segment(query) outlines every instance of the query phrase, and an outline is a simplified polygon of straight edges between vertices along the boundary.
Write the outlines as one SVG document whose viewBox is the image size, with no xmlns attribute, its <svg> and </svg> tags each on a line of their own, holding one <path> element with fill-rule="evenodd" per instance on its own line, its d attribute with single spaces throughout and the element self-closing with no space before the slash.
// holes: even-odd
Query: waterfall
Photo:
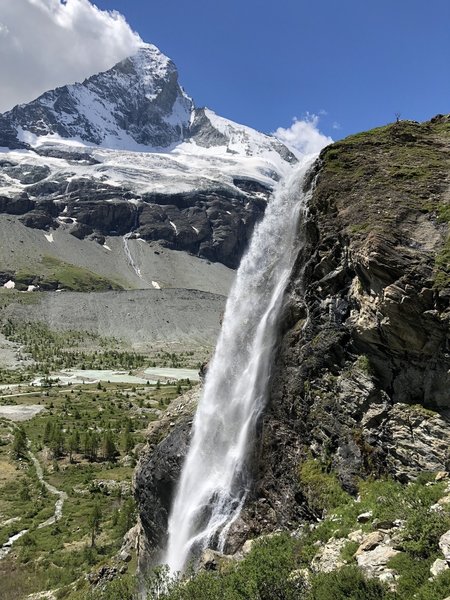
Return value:
<svg viewBox="0 0 450 600">
<path fill-rule="evenodd" d="M 306 210 L 307 196 L 302 190 L 312 159 L 308 159 L 300 166 L 280 185 L 267 206 L 264 218 L 255 228 L 249 248 L 242 260 L 227 303 L 222 327 L 214 356 L 208 368 L 204 389 L 194 421 L 190 447 L 184 463 L 168 524 L 168 543 L 164 561 L 173 573 L 182 572 L 190 558 L 195 557 L 207 546 L 223 551 L 229 529 L 238 516 L 250 490 L 251 480 L 249 460 L 259 418 L 266 404 L 270 370 L 284 295 L 299 248 L 298 231 L 299 220 Z"/>
</svg>

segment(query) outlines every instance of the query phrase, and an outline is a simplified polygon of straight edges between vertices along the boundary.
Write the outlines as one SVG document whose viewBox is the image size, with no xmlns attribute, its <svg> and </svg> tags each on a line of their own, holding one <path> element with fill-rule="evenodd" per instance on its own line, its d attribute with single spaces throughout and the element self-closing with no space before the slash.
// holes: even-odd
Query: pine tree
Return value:
<svg viewBox="0 0 450 600">
<path fill-rule="evenodd" d="M 110 461 L 114 461 L 117 454 L 117 449 L 114 441 L 112 432 L 109 430 L 105 432 L 103 437 L 102 446 L 103 455 L 104 459 Z"/>
<path fill-rule="evenodd" d="M 80 444 L 80 441 L 78 431 L 74 430 L 71 434 L 68 441 L 69 460 L 72 464 L 72 457 L 73 453 L 78 452 Z"/>
<path fill-rule="evenodd" d="M 135 441 L 134 443 L 134 438 L 130 431 L 125 431 L 124 438 L 124 450 L 125 454 L 129 454 L 134 449 Z"/>
<path fill-rule="evenodd" d="M 92 512 L 89 516 L 88 521 L 91 532 L 91 548 L 95 546 L 95 539 L 97 535 L 101 530 L 100 526 L 101 520 L 101 510 L 99 504 L 96 502 L 94 505 Z"/>
<path fill-rule="evenodd" d="M 52 424 L 50 420 L 48 420 L 45 427 L 43 439 L 44 443 L 48 445 L 51 439 L 52 433 Z"/>
<path fill-rule="evenodd" d="M 64 452 L 64 435 L 60 424 L 55 424 L 52 433 L 50 441 L 50 448 L 52 452 L 54 457 L 57 458 L 61 457 Z"/>
<path fill-rule="evenodd" d="M 27 453 L 27 441 L 25 431 L 20 427 L 15 430 L 13 443 L 12 450 L 13 457 L 17 459 L 21 458 L 25 458 Z"/>
</svg>

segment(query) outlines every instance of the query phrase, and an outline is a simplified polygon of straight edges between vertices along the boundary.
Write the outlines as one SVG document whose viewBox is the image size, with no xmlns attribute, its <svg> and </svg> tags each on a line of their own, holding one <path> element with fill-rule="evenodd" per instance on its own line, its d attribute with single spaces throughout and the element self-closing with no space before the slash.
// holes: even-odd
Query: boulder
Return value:
<svg viewBox="0 0 450 600">
<path fill-rule="evenodd" d="M 385 535 L 379 531 L 375 531 L 366 536 L 363 540 L 356 552 L 355 557 L 365 552 L 373 550 L 383 542 L 385 538 Z"/>
<path fill-rule="evenodd" d="M 440 559 L 436 559 L 430 568 L 430 572 L 433 577 L 436 577 L 445 571 L 449 569 L 449 565 L 446 560 Z"/>
<path fill-rule="evenodd" d="M 365 523 L 369 522 L 373 515 L 373 512 L 371 511 L 367 511 L 369 512 L 361 513 L 361 514 L 357 516 L 357 519 L 358 523 Z"/>
<path fill-rule="evenodd" d="M 311 569 L 314 571 L 328 573 L 336 570 L 344 566 L 345 562 L 341 557 L 341 553 L 347 542 L 346 538 L 336 539 L 332 538 L 322 547 L 313 559 L 311 563 Z"/>
<path fill-rule="evenodd" d="M 449 530 L 440 537 L 439 542 L 438 544 L 440 549 L 443 554 L 446 561 L 450 563 L 450 530 Z"/>
<path fill-rule="evenodd" d="M 380 577 L 382 574 L 390 580 L 394 572 L 390 569 L 387 569 L 387 565 L 391 558 L 392 558 L 400 553 L 399 551 L 386 544 L 379 544 L 374 549 L 362 552 L 356 555 L 357 564 L 365 573 L 369 577 Z"/>
</svg>

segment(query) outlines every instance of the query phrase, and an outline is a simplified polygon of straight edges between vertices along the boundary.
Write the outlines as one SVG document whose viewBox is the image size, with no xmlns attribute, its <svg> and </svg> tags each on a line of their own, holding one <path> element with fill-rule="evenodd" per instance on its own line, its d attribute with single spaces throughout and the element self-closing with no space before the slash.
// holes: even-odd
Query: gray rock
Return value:
<svg viewBox="0 0 450 600">
<path fill-rule="evenodd" d="M 361 514 L 357 516 L 357 521 L 360 523 L 365 523 L 369 522 L 373 515 L 373 512 L 371 511 L 367 511 L 369 512 L 361 513 Z"/>
<path fill-rule="evenodd" d="M 119 560 L 123 561 L 124 562 L 130 562 L 132 557 L 130 553 L 124 550 L 122 550 L 119 554 Z"/>
<path fill-rule="evenodd" d="M 433 577 L 436 577 L 445 571 L 449 569 L 449 566 L 446 560 L 440 559 L 436 559 L 430 568 L 430 572 Z"/>
<path fill-rule="evenodd" d="M 444 556 L 445 560 L 450 563 L 450 530 L 449 530 L 440 537 L 439 542 L 439 547 Z"/>
<path fill-rule="evenodd" d="M 314 571 L 328 573 L 336 570 L 344 566 L 345 562 L 341 557 L 341 553 L 347 542 L 346 538 L 336 539 L 332 538 L 322 547 L 313 559 L 311 563 L 311 569 Z"/>
<path fill-rule="evenodd" d="M 369 577 L 378 577 L 382 576 L 390 578 L 391 576 L 395 576 L 393 570 L 387 568 L 387 565 L 391 558 L 401 553 L 388 545 L 380 544 L 371 550 L 362 552 L 356 555 L 357 564 L 365 573 Z"/>
<path fill-rule="evenodd" d="M 392 529 L 396 526 L 394 521 L 390 520 L 383 520 L 377 519 L 372 522 L 372 525 L 373 529 L 380 530 L 388 530 Z"/>
<path fill-rule="evenodd" d="M 358 556 L 365 552 L 372 551 L 381 544 L 382 544 L 385 538 L 384 534 L 378 531 L 376 531 L 371 533 L 364 537 L 362 542 L 356 552 L 355 556 Z"/>
</svg>

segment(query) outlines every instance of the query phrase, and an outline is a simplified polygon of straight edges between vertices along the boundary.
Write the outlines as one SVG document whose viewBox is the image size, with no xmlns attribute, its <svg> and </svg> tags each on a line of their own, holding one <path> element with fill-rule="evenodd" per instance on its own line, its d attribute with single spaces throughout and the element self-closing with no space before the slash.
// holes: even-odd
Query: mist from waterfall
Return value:
<svg viewBox="0 0 450 600">
<path fill-rule="evenodd" d="M 308 158 L 280 185 L 268 204 L 262 221 L 256 226 L 247 252 L 242 260 L 227 303 L 222 327 L 214 356 L 209 366 L 202 395 L 194 421 L 190 447 L 183 466 L 168 524 L 168 544 L 164 561 L 173 573 L 182 572 L 192 557 L 197 557 L 204 548 L 210 547 L 223 551 L 230 526 L 238 517 L 250 490 L 251 482 L 250 461 L 258 422 L 267 400 L 270 372 L 284 295 L 301 242 L 298 235 L 298 226 L 306 210 L 308 194 L 303 192 L 304 183 L 313 158 Z"/>
</svg>

